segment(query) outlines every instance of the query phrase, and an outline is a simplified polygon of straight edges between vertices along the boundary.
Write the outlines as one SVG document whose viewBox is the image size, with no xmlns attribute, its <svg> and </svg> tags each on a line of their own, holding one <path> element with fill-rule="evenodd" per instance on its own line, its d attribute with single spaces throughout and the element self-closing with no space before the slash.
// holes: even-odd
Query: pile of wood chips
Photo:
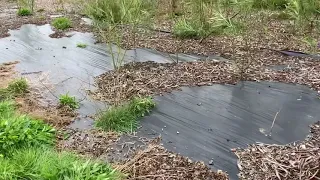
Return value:
<svg viewBox="0 0 320 180">
<path fill-rule="evenodd" d="M 229 180 L 228 175 L 221 171 L 215 172 L 209 168 L 202 162 L 193 162 L 189 159 L 180 155 L 169 152 L 160 145 L 151 144 L 145 149 L 137 152 L 134 157 L 130 159 L 122 165 L 117 168 L 119 170 L 129 175 L 126 179 L 135 180 L 141 179 L 146 180 L 205 180 Z"/>
<path fill-rule="evenodd" d="M 316 180 L 320 179 L 320 121 L 311 126 L 311 134 L 305 141 L 286 145 L 276 145 L 260 144 L 250 145 L 245 149 L 237 149 L 235 153 L 239 159 L 238 163 L 238 167 L 240 171 L 239 176 L 240 179 L 251 180 L 264 179 L 299 180 Z"/>
</svg>

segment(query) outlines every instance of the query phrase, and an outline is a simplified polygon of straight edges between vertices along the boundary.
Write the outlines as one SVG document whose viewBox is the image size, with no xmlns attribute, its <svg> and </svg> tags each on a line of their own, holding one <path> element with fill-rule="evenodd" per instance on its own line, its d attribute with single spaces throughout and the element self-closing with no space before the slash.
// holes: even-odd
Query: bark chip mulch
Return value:
<svg viewBox="0 0 320 180">
<path fill-rule="evenodd" d="M 215 172 L 209 168 L 202 162 L 193 162 L 188 158 L 168 151 L 161 146 L 154 143 L 152 143 L 145 149 L 137 152 L 134 157 L 130 159 L 122 165 L 118 166 L 117 169 L 125 173 L 129 174 L 127 179 L 134 180 L 142 179 L 145 180 L 169 180 L 167 179 L 174 180 L 225 180 L 229 179 L 225 173 L 221 171 Z"/>
<path fill-rule="evenodd" d="M 284 145 L 258 144 L 250 145 L 245 149 L 236 149 L 235 153 L 239 159 L 238 163 L 238 167 L 240 171 L 239 175 L 240 179 L 252 180 L 261 179 L 295 180 L 302 179 L 315 180 L 320 179 L 320 121 L 311 126 L 311 134 L 305 141 Z"/>
<path fill-rule="evenodd" d="M 196 62 L 172 63 L 163 63 L 147 62 L 139 63 L 139 62 L 127 64 L 117 70 L 104 73 L 96 78 L 96 83 L 98 87 L 98 90 L 92 93 L 94 98 L 111 103 L 120 102 L 127 100 L 138 95 L 145 96 L 159 94 L 172 91 L 173 90 L 178 89 L 182 86 L 196 86 L 211 85 L 215 83 L 227 83 L 232 84 L 236 82 L 233 78 L 234 71 L 231 66 L 231 64 L 226 62 L 206 61 L 198 61 Z"/>
</svg>

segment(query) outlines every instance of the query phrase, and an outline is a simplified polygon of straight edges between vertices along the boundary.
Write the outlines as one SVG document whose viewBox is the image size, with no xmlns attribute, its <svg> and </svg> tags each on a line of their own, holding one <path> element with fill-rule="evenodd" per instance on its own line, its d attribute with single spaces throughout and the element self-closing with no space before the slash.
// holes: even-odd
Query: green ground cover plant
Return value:
<svg viewBox="0 0 320 180">
<path fill-rule="evenodd" d="M 66 17 L 57 17 L 59 18 L 55 18 L 52 22 L 53 27 L 54 27 L 59 30 L 65 30 L 71 27 L 72 25 L 72 23 L 70 19 Z"/>
<path fill-rule="evenodd" d="M 102 112 L 96 121 L 96 127 L 103 129 L 105 131 L 111 131 L 122 132 L 127 133 L 135 131 L 138 126 L 138 119 L 148 114 L 155 106 L 155 102 L 150 98 L 140 98 L 136 97 L 127 103 L 121 105 L 115 106 L 110 107 L 109 109 L 104 112 Z"/>
<path fill-rule="evenodd" d="M 20 179 L 37 180 L 41 180 L 45 179 L 50 180 L 109 180 L 121 180 L 124 176 L 120 173 L 113 169 L 112 169 L 110 165 L 100 162 L 91 160 L 87 160 L 80 158 L 73 153 L 65 152 L 61 152 L 59 153 L 52 149 L 36 147 L 26 148 L 12 151 L 12 156 L 8 158 L 2 158 L 0 161 L 0 180 L 15 180 Z"/>
</svg>

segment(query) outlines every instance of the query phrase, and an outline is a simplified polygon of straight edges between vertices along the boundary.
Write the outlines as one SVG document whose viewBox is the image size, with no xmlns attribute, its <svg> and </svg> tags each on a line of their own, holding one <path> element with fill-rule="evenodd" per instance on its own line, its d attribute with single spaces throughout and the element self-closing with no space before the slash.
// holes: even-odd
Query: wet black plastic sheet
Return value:
<svg viewBox="0 0 320 180">
<path fill-rule="evenodd" d="M 212 159 L 214 163 L 213 168 L 228 171 L 232 179 L 237 179 L 237 175 L 236 156 L 229 150 L 238 147 L 246 147 L 246 145 L 258 142 L 274 144 L 284 144 L 299 140 L 303 140 L 307 135 L 309 131 L 308 125 L 312 124 L 320 119 L 320 101 L 317 96 L 317 93 L 304 86 L 264 82 L 259 83 L 253 82 L 245 82 L 237 85 L 214 85 L 210 87 L 202 87 L 184 88 L 179 92 L 174 92 L 157 98 L 157 107 L 150 116 L 145 118 L 142 122 L 142 128 L 140 133 L 144 135 L 151 134 L 161 134 L 163 140 L 164 146 L 170 150 L 177 152 L 196 160 L 201 160 L 207 163 Z M 269 132 L 273 121 L 278 111 L 271 137 L 266 136 Z"/>
<path fill-rule="evenodd" d="M 81 107 L 79 111 L 82 117 L 73 124 L 72 127 L 84 129 L 90 128 L 92 124 L 92 120 L 86 116 L 91 115 L 102 109 L 105 109 L 106 104 L 100 102 L 94 101 L 87 96 L 85 90 L 90 89 L 94 89 L 94 83 L 93 78 L 109 70 L 113 70 L 113 65 L 111 55 L 107 52 L 107 48 L 106 44 L 95 44 L 95 40 L 91 33 L 86 33 L 72 32 L 68 34 L 73 36 L 58 39 L 50 38 L 49 35 L 53 32 L 50 25 L 37 26 L 33 25 L 23 25 L 20 30 L 16 30 L 10 31 L 11 36 L 6 38 L 0 39 L 0 63 L 18 60 L 20 62 L 17 66 L 22 75 L 36 79 L 44 75 L 34 72 L 44 72 L 48 77 L 50 81 L 55 87 L 51 92 L 46 94 L 50 98 L 54 100 L 58 95 L 68 93 L 81 101 Z M 174 57 L 170 58 L 167 54 L 145 49 L 137 49 L 135 50 L 129 50 L 125 52 L 124 62 L 139 61 L 154 61 L 162 63 L 168 62 L 172 62 Z M 196 60 L 197 56 L 178 56 L 180 61 L 189 61 Z M 88 45 L 86 49 L 77 48 L 77 43 L 84 43 Z M 117 52 L 118 48 L 114 47 L 113 51 Z"/>
<path fill-rule="evenodd" d="M 247 82 L 236 86 L 230 85 L 216 85 L 209 87 L 203 87 L 183 88 L 183 91 L 177 91 L 157 98 L 157 107 L 151 115 L 142 120 L 142 128 L 139 134 L 145 136 L 162 135 L 164 146 L 169 149 L 197 160 L 202 160 L 208 163 L 213 158 L 213 168 L 228 171 L 232 179 L 236 179 L 237 168 L 235 156 L 230 152 L 230 148 L 243 147 L 247 144 L 257 142 L 285 144 L 294 141 L 304 139 L 308 132 L 308 125 L 319 120 L 319 100 L 315 92 L 304 86 L 292 85 L 277 83 L 259 83 Z M 106 52 L 106 45 L 100 44 L 94 44 L 93 34 L 85 33 L 73 33 L 71 38 L 51 39 L 48 34 L 53 33 L 49 25 L 40 26 L 26 25 L 19 30 L 11 31 L 12 36 L 0 40 L 0 63 L 19 60 L 18 68 L 25 76 L 38 76 L 31 73 L 41 71 L 47 73 L 50 80 L 56 87 L 51 92 L 56 96 L 67 92 L 82 100 L 79 112 L 84 116 L 74 123 L 72 127 L 85 129 L 91 127 L 93 121 L 85 116 L 92 115 L 107 105 L 93 100 L 86 96 L 85 90 L 94 88 L 93 83 L 93 77 L 113 68 L 110 54 Z M 125 62 L 136 60 L 142 61 L 173 62 L 166 54 L 144 49 L 126 51 Z M 270 138 L 265 136 L 262 132 L 267 133 L 277 112 L 279 112 Z M 179 55 L 180 61 L 192 61 L 198 57 L 187 55 Z M 89 46 L 84 49 L 76 47 L 77 43 L 85 43 Z"/>
</svg>

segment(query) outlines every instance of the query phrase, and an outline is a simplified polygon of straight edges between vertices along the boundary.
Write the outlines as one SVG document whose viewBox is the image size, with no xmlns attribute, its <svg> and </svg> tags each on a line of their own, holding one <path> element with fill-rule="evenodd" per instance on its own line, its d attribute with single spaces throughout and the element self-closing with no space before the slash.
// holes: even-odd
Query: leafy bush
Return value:
<svg viewBox="0 0 320 180">
<path fill-rule="evenodd" d="M 59 99 L 60 105 L 64 106 L 68 106 L 70 108 L 74 110 L 74 109 L 78 109 L 80 105 L 79 104 L 79 103 L 74 96 L 69 96 L 68 92 L 67 94 L 64 95 L 60 95 Z"/>
<path fill-rule="evenodd" d="M 80 159 L 74 154 L 65 152 L 59 153 L 51 149 L 35 148 L 30 148 L 28 149 L 21 149 L 13 152 L 11 157 L 2 159 L 0 162 L 0 180 L 26 179 L 39 180 L 47 179 L 48 180 L 93 180 L 105 179 L 115 180 L 120 179 L 124 176 L 116 171 L 112 169 L 109 165 L 100 163 L 101 162 Z"/>
<path fill-rule="evenodd" d="M 16 13 L 20 16 L 27 16 L 32 15 L 32 11 L 29 9 L 25 8 L 21 8 L 17 10 L 19 11 Z"/>
<path fill-rule="evenodd" d="M 151 111 L 151 109 L 155 107 L 155 104 L 151 98 L 133 98 L 130 102 L 119 106 L 114 106 L 110 107 L 107 111 L 103 112 L 99 117 L 95 125 L 106 131 L 129 132 L 131 132 L 135 130 L 138 126 L 138 119 L 144 116 Z"/>
<path fill-rule="evenodd" d="M 59 17 L 55 19 L 54 19 L 52 23 L 52 24 L 56 29 L 61 30 L 65 30 L 71 27 L 72 23 L 70 22 L 72 21 L 65 17 Z"/>
<path fill-rule="evenodd" d="M 79 43 L 78 42 L 77 47 L 82 48 L 86 48 L 87 46 L 87 44 Z"/>
<path fill-rule="evenodd" d="M 54 144 L 55 130 L 41 121 L 32 119 L 30 117 L 23 115 L 19 115 L 15 114 L 14 109 L 14 103 L 9 101 L 0 102 L 0 155 L 7 155 L 8 151 L 12 149 L 17 149 L 25 147 L 46 145 L 50 145 Z"/>
</svg>

